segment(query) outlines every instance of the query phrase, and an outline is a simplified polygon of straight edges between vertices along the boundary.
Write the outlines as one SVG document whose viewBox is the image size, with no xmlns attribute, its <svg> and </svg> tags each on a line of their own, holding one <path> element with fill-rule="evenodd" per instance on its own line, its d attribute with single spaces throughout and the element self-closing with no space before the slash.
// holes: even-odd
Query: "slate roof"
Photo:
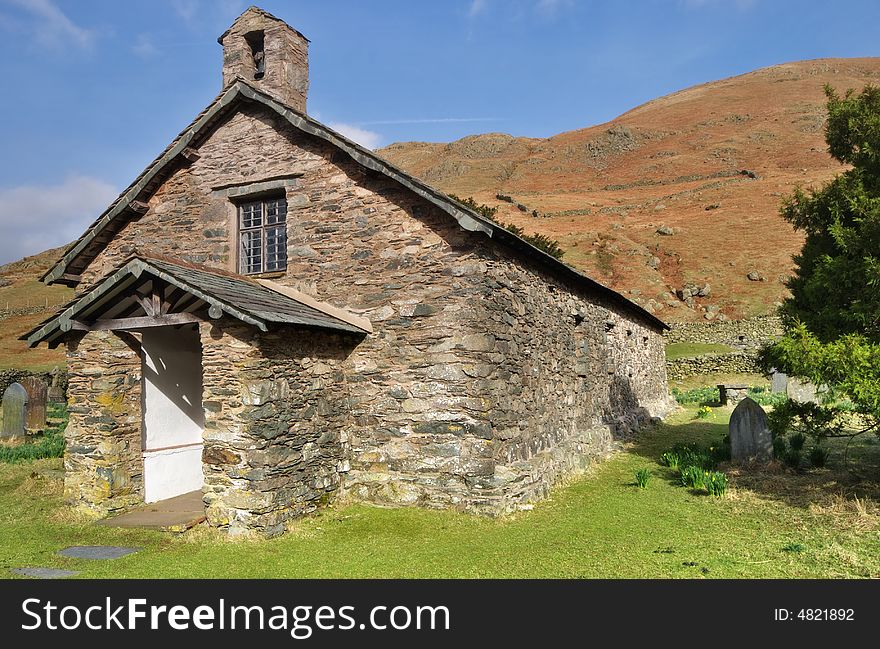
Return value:
<svg viewBox="0 0 880 649">
<path fill-rule="evenodd" d="M 46 282 L 65 281 L 63 275 L 80 273 L 136 212 L 131 207 L 132 201 L 144 201 L 179 164 L 183 164 L 186 149 L 194 147 L 243 102 L 258 103 L 275 112 L 297 129 L 326 141 L 364 167 L 385 175 L 432 203 L 455 219 L 462 229 L 487 236 L 510 248 L 515 249 L 531 261 L 566 281 L 569 285 L 618 307 L 658 330 L 669 329 L 666 324 L 623 296 L 530 244 L 507 230 L 454 200 L 363 147 L 317 121 L 253 87 L 240 78 L 227 86 L 221 93 L 114 202 L 89 228 L 81 237 L 66 249 L 61 259 L 41 279 Z"/>
<path fill-rule="evenodd" d="M 364 335 L 372 331 L 368 320 L 352 315 L 341 314 L 340 310 L 311 299 L 301 301 L 291 296 L 272 289 L 247 277 L 167 258 L 137 255 L 109 273 L 85 293 L 62 307 L 60 311 L 21 337 L 32 347 L 44 341 L 57 344 L 68 330 L 70 321 L 81 319 L 92 322 L 111 309 L 118 309 L 121 302 L 157 278 L 196 298 L 186 309 L 190 312 L 212 308 L 267 332 L 269 324 L 298 325 Z"/>
</svg>

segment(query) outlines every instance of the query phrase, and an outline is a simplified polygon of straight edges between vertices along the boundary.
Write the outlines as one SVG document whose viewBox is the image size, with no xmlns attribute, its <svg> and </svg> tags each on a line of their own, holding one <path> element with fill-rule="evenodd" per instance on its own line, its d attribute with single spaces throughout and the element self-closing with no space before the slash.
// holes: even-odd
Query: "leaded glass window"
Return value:
<svg viewBox="0 0 880 649">
<path fill-rule="evenodd" d="M 272 198 L 240 204 L 238 208 L 240 240 L 240 273 L 253 274 L 285 270 L 287 258 L 286 223 L 287 206 L 285 198 Z"/>
</svg>

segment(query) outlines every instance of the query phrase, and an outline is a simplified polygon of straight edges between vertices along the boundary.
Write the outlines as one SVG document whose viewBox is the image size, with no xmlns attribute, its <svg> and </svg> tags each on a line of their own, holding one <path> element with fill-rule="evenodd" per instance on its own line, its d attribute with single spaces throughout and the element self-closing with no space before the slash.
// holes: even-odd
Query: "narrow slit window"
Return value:
<svg viewBox="0 0 880 649">
<path fill-rule="evenodd" d="M 286 198 L 274 198 L 240 204 L 238 208 L 239 216 L 240 248 L 240 272 L 246 275 L 286 270 L 287 260 L 286 221 L 287 209 Z"/>
</svg>

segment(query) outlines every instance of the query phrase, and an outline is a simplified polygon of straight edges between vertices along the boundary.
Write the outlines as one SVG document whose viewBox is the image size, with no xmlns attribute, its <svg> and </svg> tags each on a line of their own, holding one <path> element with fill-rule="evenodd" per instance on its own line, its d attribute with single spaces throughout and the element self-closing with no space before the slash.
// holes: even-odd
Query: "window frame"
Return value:
<svg viewBox="0 0 880 649">
<path fill-rule="evenodd" d="M 240 274 L 252 276 L 270 273 L 280 273 L 286 271 L 288 262 L 287 255 L 287 225 L 288 205 L 286 195 L 249 196 L 235 203 L 236 221 L 236 232 L 238 259 L 237 267 Z M 259 232 L 259 270 L 250 270 L 251 261 L 254 257 L 245 246 L 245 237 Z M 275 231 L 274 259 L 269 260 L 268 255 L 270 248 L 270 231 Z M 255 211 L 247 209 L 259 205 L 258 224 L 253 224 Z M 250 215 L 251 225 L 246 225 L 246 215 Z M 270 214 L 270 206 L 274 207 L 276 213 Z M 282 237 L 277 236 L 278 231 L 282 232 Z M 279 211 L 279 206 L 283 206 L 283 212 Z M 274 264 L 275 268 L 269 268 L 269 264 Z"/>
</svg>

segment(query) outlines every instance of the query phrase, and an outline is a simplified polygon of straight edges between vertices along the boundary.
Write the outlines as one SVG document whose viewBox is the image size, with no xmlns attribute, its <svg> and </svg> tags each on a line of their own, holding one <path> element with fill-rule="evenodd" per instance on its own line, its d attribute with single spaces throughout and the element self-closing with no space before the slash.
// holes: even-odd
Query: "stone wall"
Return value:
<svg viewBox="0 0 880 649">
<path fill-rule="evenodd" d="M 65 433 L 65 497 L 71 502 L 102 513 L 126 507 L 143 501 L 143 464 L 141 452 L 141 362 L 139 341 L 131 334 L 116 334 L 105 332 L 90 332 L 70 339 L 68 343 L 68 399 L 69 421 Z"/>
<path fill-rule="evenodd" d="M 203 403 L 207 414 L 203 457 L 208 522 L 236 534 L 251 529 L 270 536 L 282 532 L 287 520 L 312 510 L 331 499 L 348 467 L 349 401 L 345 373 L 341 367 L 358 338 L 296 328 L 285 328 L 263 334 L 232 320 L 201 324 L 204 373 Z"/>
<path fill-rule="evenodd" d="M 753 353 L 740 352 L 725 354 L 707 354 L 691 358 L 681 358 L 670 360 L 666 362 L 668 378 L 674 380 L 696 375 L 721 374 L 763 373 L 758 365 L 757 358 Z"/>
<path fill-rule="evenodd" d="M 47 312 L 51 313 L 58 309 L 63 303 L 49 305 L 47 304 L 42 304 L 4 308 L 0 309 L 0 320 L 12 317 L 24 315 L 30 315 Z"/>
<path fill-rule="evenodd" d="M 139 248 L 227 269 L 235 270 L 234 207 L 218 188 L 284 176 L 288 207 L 288 269 L 273 279 L 372 320 L 375 332 L 350 349 L 346 358 L 332 358 L 321 337 L 280 337 L 275 347 L 247 347 L 255 330 L 221 329 L 216 340 L 204 331 L 205 379 L 207 499 L 211 521 L 232 530 L 254 528 L 273 533 L 290 517 L 308 510 L 339 488 L 346 496 L 385 504 L 448 507 L 491 513 L 508 511 L 543 496 L 555 481 L 610 450 L 615 439 L 669 408 L 661 334 L 631 314 L 612 307 L 482 234 L 463 232 L 452 217 L 384 176 L 364 169 L 324 142 L 295 130 L 275 115 L 255 107 L 244 107 L 199 144 L 200 159 L 174 172 L 149 201 L 149 212 L 126 226 L 86 270 L 81 290 Z M 297 421 L 291 411 L 276 412 L 285 399 L 323 400 L 350 409 L 325 415 L 327 430 L 339 430 L 339 441 L 322 438 L 314 422 L 301 422 L 273 441 L 257 431 L 266 424 Z M 273 397 L 273 405 L 244 403 L 241 394 L 251 382 L 263 382 L 268 395 L 277 393 L 286 380 L 287 397 Z M 323 355 L 333 380 L 316 377 L 301 359 Z M 265 421 L 249 420 L 253 412 L 265 413 Z M 324 449 L 312 463 L 314 449 Z"/>
<path fill-rule="evenodd" d="M 671 325 L 671 330 L 666 333 L 666 343 L 672 343 L 684 342 L 724 344 L 735 348 L 755 350 L 777 337 L 781 336 L 783 332 L 781 321 L 778 316 L 769 315 L 740 320 L 730 320 L 723 322 L 695 323 L 675 323 Z"/>
<path fill-rule="evenodd" d="M 666 343 L 694 343 L 723 344 L 732 347 L 738 351 L 725 354 L 705 354 L 695 357 L 670 360 L 666 362 L 668 378 L 673 380 L 695 375 L 716 374 L 761 373 L 761 369 L 758 365 L 757 352 L 762 346 L 783 334 L 781 319 L 777 316 L 759 316 L 750 319 L 703 323 L 674 323 L 666 334 Z"/>
</svg>

